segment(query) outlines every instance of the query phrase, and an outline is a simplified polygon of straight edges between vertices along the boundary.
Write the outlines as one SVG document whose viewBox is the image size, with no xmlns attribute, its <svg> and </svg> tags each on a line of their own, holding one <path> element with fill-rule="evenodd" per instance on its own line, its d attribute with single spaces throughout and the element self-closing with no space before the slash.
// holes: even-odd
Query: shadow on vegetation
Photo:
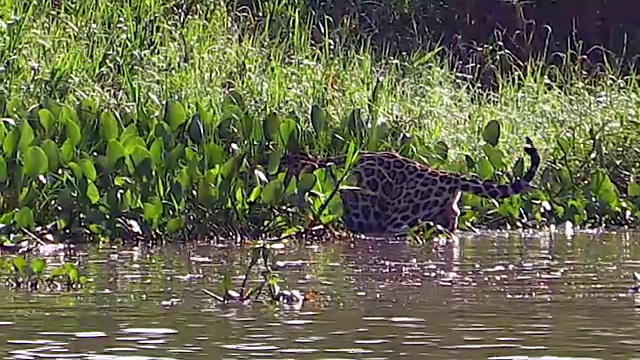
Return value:
<svg viewBox="0 0 640 360">
<path fill-rule="evenodd" d="M 513 70 L 524 71 L 532 63 L 545 63 L 549 65 L 560 66 L 570 63 L 587 76 L 602 76 L 611 69 L 625 73 L 638 66 L 640 46 L 640 14 L 629 10 L 627 0 L 566 0 L 562 1 L 544 0 L 527 1 L 483 0 L 468 0 L 445 1 L 441 0 L 379 1 L 307 1 L 289 0 L 272 1 L 254 0 L 227 0 L 227 7 L 240 26 L 251 32 L 269 31 L 274 37 L 285 37 L 296 31 L 291 24 L 308 21 L 311 31 L 312 42 L 321 47 L 327 41 L 337 48 L 347 48 L 368 43 L 380 57 L 411 54 L 417 51 L 428 52 L 441 45 L 455 72 L 471 77 L 485 86 L 496 87 L 498 77 L 504 76 Z"/>
</svg>

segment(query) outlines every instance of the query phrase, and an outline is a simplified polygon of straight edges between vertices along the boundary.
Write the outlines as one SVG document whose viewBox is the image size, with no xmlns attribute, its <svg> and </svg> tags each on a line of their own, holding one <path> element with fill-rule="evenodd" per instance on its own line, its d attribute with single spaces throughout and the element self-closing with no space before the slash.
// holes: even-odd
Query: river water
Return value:
<svg viewBox="0 0 640 360">
<path fill-rule="evenodd" d="M 247 257 L 235 247 L 170 245 L 153 249 L 91 248 L 79 255 L 86 273 L 94 280 L 94 290 L 69 294 L 29 294 L 0 287 L 0 353 L 4 359 L 78 358 L 83 359 L 250 359 L 263 358 L 294 359 L 388 359 L 405 358 L 456 359 L 583 359 L 640 358 L 640 306 L 636 307 L 628 289 L 633 283 L 632 273 L 640 270 L 640 234 L 587 232 L 568 237 L 561 233 L 490 232 L 481 235 L 461 234 L 459 240 L 439 248 L 402 241 L 356 240 L 310 245 L 291 245 L 277 255 L 280 273 L 291 288 L 320 290 L 320 301 L 306 304 L 299 311 L 255 303 L 249 306 L 216 304 L 201 288 L 218 291 L 222 272 L 232 271 L 239 285 Z"/>
</svg>

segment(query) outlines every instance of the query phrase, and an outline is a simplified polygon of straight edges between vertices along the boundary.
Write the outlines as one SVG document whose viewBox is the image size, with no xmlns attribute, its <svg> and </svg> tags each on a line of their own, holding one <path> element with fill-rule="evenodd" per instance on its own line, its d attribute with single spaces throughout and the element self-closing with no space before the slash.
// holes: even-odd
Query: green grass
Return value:
<svg viewBox="0 0 640 360">
<path fill-rule="evenodd" d="M 532 62 L 526 72 L 513 71 L 511 77 L 498 79 L 497 92 L 486 92 L 450 70 L 448 58 L 442 52 L 416 53 L 402 59 L 375 59 L 366 46 L 333 49 L 310 44 L 307 22 L 282 0 L 264 11 L 274 19 L 269 27 L 253 27 L 252 21 L 232 24 L 222 2 L 198 3 L 187 16 L 163 2 L 135 1 L 117 3 L 100 0 L 71 4 L 64 1 L 57 11 L 46 1 L 7 1 L 2 4 L 3 25 L 0 29 L 0 57 L 4 64 L 0 73 L 0 99 L 5 117 L 21 118 L 10 106 L 27 108 L 52 101 L 74 105 L 85 99 L 93 99 L 100 109 L 111 109 L 124 126 L 128 115 L 134 118 L 162 116 L 165 99 L 177 99 L 192 113 L 198 104 L 218 120 L 225 116 L 225 97 L 231 88 L 241 95 L 247 112 L 259 120 L 272 113 L 299 121 L 303 146 L 313 153 L 338 152 L 344 150 L 314 140 L 308 118 L 312 104 L 322 104 L 335 128 L 356 109 L 362 109 L 363 119 L 388 124 L 392 132 L 375 148 L 399 151 L 410 157 L 422 156 L 436 167 L 467 172 L 464 154 L 482 158 L 482 130 L 489 120 L 499 120 L 502 127 L 501 148 L 509 165 L 522 155 L 523 137 L 529 135 L 540 149 L 545 164 L 535 183 L 541 191 L 528 197 L 528 215 L 553 222 L 568 220 L 580 223 L 633 223 L 640 207 L 635 188 L 632 177 L 640 168 L 639 130 L 640 89 L 633 76 L 623 78 L 612 72 L 597 80 L 583 78 L 572 63 L 560 68 L 548 68 Z M 498 212 L 490 202 L 465 198 L 465 204 L 472 208 L 465 221 L 493 219 L 514 211 Z M 446 160 L 433 156 L 438 141 L 444 141 L 450 150 Z M 555 210 L 552 216 L 538 213 L 540 201 L 549 201 Z M 378 79 L 381 85 L 374 102 L 372 96 Z M 400 133 L 412 136 L 408 145 Z M 4 206 L 5 214 L 16 209 Z M 500 172 L 495 179 L 506 179 Z M 42 217 L 41 222 L 56 220 Z M 633 218 L 625 216 L 627 208 Z"/>
</svg>

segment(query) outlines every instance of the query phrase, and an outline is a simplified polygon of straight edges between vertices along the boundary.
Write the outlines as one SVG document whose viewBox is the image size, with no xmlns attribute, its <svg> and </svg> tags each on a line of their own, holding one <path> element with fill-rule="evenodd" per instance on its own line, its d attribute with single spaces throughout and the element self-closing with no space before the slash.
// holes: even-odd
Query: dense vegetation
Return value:
<svg viewBox="0 0 640 360">
<path fill-rule="evenodd" d="M 188 237 L 273 236 L 302 227 L 312 218 L 324 223 L 337 220 L 341 210 L 338 198 L 329 198 L 343 170 L 323 171 L 286 183 L 278 161 L 285 152 L 302 149 L 316 155 L 347 154 L 355 158 L 358 150 L 392 150 L 430 163 L 434 167 L 474 174 L 501 182 L 510 181 L 521 169 L 523 138 L 528 134 L 539 148 L 545 161 L 532 192 L 498 203 L 465 195 L 461 227 L 492 225 L 538 226 L 567 220 L 579 225 L 637 224 L 640 217 L 640 188 L 634 177 L 640 167 L 639 87 L 635 77 L 611 73 L 595 80 L 582 76 L 581 68 L 569 59 L 559 67 L 533 63 L 498 78 L 495 92 L 486 92 L 456 72 L 438 51 L 417 51 L 404 57 L 375 57 L 365 41 L 355 48 L 327 41 L 312 44 L 311 23 L 293 2 L 271 1 L 262 10 L 262 20 L 278 13 L 279 27 L 245 26 L 251 19 L 231 19 L 224 4 L 216 2 L 179 3 L 135 1 L 117 3 L 99 0 L 90 2 L 13 1 L 3 3 L 0 33 L 0 109 L 4 120 L 0 125 L 0 222 L 9 230 L 50 224 L 76 238 L 83 233 L 97 240 L 135 235 Z"/>
</svg>

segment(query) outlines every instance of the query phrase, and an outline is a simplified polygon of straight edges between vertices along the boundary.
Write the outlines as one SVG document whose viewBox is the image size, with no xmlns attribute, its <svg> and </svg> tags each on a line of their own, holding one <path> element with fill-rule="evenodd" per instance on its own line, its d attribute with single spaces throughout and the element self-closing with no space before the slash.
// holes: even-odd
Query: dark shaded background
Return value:
<svg viewBox="0 0 640 360">
<path fill-rule="evenodd" d="M 310 16 L 314 23 L 314 40 L 319 41 L 328 37 L 347 46 L 349 42 L 361 43 L 362 39 L 370 40 L 376 53 L 387 55 L 410 53 L 418 49 L 427 50 L 438 44 L 443 46 L 453 65 L 461 69 L 476 66 L 483 66 L 501 57 L 507 57 L 510 64 L 522 68 L 532 59 L 559 66 L 567 61 L 587 64 L 584 70 L 592 75 L 605 67 L 625 72 L 638 63 L 638 53 L 640 49 L 640 0 L 533 0 L 529 1 L 481 0 L 389 0 L 385 1 L 341 0 L 328 1 L 318 0 L 301 1 L 293 0 L 228 0 L 229 11 L 245 14 L 240 18 L 264 25 L 265 14 L 269 14 L 270 29 L 284 30 L 292 15 L 291 7 L 299 10 L 302 18 Z M 325 18 L 330 26 L 324 28 Z M 345 28 L 351 29 L 345 34 Z"/>
</svg>

